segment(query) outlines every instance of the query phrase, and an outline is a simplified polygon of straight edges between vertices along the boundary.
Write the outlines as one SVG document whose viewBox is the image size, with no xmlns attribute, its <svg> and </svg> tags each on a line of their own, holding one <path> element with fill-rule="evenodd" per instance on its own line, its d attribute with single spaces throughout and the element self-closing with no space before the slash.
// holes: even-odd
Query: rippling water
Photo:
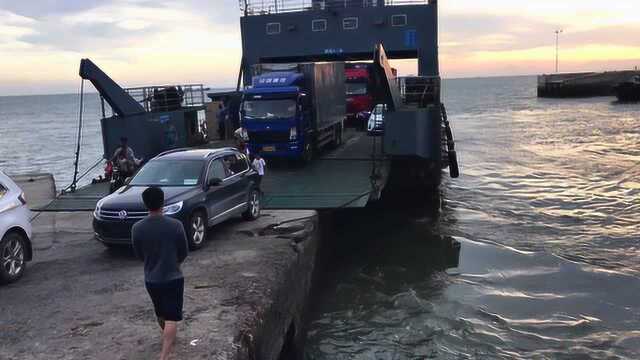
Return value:
<svg viewBox="0 0 640 360">
<path fill-rule="evenodd" d="M 44 96 L 26 96 L 0 97 L 0 169 L 10 174 L 41 172 L 53 173 L 59 187 L 67 185 L 71 182 L 73 175 L 79 114 L 79 95 L 46 95 Z M 86 94 L 81 155 L 79 165 L 80 170 L 87 170 L 102 156 L 103 152 L 100 125 L 100 106 L 98 94 Z M 89 175 L 100 174 L 102 169 L 97 169 Z"/>
<path fill-rule="evenodd" d="M 308 359 L 404 359 L 409 358 L 470 359 L 640 359 L 640 199 L 640 104 L 615 105 L 612 98 L 569 100 L 544 100 L 535 98 L 535 77 L 445 81 L 445 101 L 455 130 L 463 177 L 442 184 L 441 209 L 436 216 L 430 208 L 424 211 L 398 212 L 367 210 L 336 215 L 335 253 L 330 254 L 329 274 L 317 294 L 306 354 Z M 59 187 L 71 182 L 78 116 L 78 95 L 0 97 L 0 168 L 10 173 L 42 171 L 55 173 Z M 102 154 L 97 95 L 87 95 L 81 169 L 88 169 Z"/>
<path fill-rule="evenodd" d="M 463 174 L 460 179 L 446 182 L 442 188 L 442 206 L 438 215 L 429 210 L 405 212 L 375 211 L 340 214 L 334 237 L 338 246 L 330 256 L 329 274 L 316 297 L 306 354 L 308 359 L 636 359 L 640 358 L 640 146 L 640 104 L 615 104 L 613 98 L 566 100 L 542 100 L 535 97 L 535 77 L 445 81 L 445 99 L 455 132 Z"/>
</svg>

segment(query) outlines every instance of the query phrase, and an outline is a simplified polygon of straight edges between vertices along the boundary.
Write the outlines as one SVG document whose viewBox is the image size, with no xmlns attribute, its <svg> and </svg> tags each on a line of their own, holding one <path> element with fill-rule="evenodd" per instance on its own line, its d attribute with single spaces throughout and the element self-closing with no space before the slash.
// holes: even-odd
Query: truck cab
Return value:
<svg viewBox="0 0 640 360">
<path fill-rule="evenodd" d="M 276 72 L 254 77 L 254 87 L 245 90 L 241 108 L 242 125 L 249 140 L 249 146 L 251 153 L 260 152 L 263 156 L 274 157 L 289 157 L 294 158 L 302 156 L 304 150 L 305 134 L 309 129 L 311 115 L 308 106 L 307 96 L 297 84 L 302 78 L 302 74 L 282 72 Z"/>
<path fill-rule="evenodd" d="M 373 98 L 370 91 L 371 81 L 370 64 L 360 63 L 347 64 L 345 68 L 346 89 L 347 111 L 347 115 L 346 119 L 348 126 L 360 128 L 364 128 L 373 107 Z"/>
</svg>

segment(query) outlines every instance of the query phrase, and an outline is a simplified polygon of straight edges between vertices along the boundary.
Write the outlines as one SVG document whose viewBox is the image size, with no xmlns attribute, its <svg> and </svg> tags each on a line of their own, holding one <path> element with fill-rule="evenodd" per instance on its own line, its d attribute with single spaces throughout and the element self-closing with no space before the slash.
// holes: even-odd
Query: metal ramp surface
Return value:
<svg viewBox="0 0 640 360">
<path fill-rule="evenodd" d="M 94 210 L 98 201 L 109 194 L 109 185 L 108 181 L 103 183 L 91 184 L 77 189 L 75 192 L 69 192 L 60 195 L 50 203 L 39 209 L 34 209 L 35 211 L 56 212 L 92 211 Z"/>
<path fill-rule="evenodd" d="M 387 162 L 382 157 L 380 141 L 363 133 L 350 131 L 345 133 L 345 141 L 340 148 L 322 154 L 310 164 L 302 167 L 294 167 L 268 160 L 267 171 L 262 184 L 264 209 L 333 209 L 349 207 L 364 207 L 369 201 L 384 185 L 388 169 Z M 37 210 L 55 212 L 93 211 L 98 201 L 108 194 L 109 183 L 99 183 L 85 186 L 72 193 L 62 194 L 47 205 Z M 376 182 L 372 184 L 371 175 L 376 174 Z"/>
<path fill-rule="evenodd" d="M 278 168 L 268 167 L 262 186 L 264 193 L 263 206 L 267 209 L 332 209 L 350 207 L 363 207 L 369 202 L 371 195 L 376 193 L 371 177 L 375 170 L 382 178 L 386 178 L 386 162 L 381 160 L 380 145 L 374 144 L 374 139 L 363 133 L 349 133 L 345 138 L 345 143 L 339 149 L 322 155 L 312 163 L 302 168 Z M 375 169 L 372 154 L 375 154 Z M 374 186 L 383 185 L 379 183 Z"/>
</svg>

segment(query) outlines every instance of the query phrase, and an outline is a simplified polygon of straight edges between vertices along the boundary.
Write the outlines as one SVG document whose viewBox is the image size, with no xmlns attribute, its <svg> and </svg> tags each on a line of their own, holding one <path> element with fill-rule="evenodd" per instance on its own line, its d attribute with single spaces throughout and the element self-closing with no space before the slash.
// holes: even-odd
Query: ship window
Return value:
<svg viewBox="0 0 640 360">
<path fill-rule="evenodd" d="M 316 32 L 320 32 L 328 30 L 327 29 L 327 20 L 323 19 L 317 19 L 312 21 L 312 31 Z"/>
<path fill-rule="evenodd" d="M 346 30 L 354 30 L 358 28 L 358 18 L 356 17 L 349 17 L 343 19 L 343 29 Z"/>
<path fill-rule="evenodd" d="M 392 26 L 398 27 L 407 25 L 407 15 L 401 14 L 403 15 L 392 15 L 391 22 Z"/>
<path fill-rule="evenodd" d="M 268 35 L 272 35 L 279 34 L 281 31 L 281 24 L 279 23 L 267 23 L 266 28 L 266 32 Z"/>
</svg>

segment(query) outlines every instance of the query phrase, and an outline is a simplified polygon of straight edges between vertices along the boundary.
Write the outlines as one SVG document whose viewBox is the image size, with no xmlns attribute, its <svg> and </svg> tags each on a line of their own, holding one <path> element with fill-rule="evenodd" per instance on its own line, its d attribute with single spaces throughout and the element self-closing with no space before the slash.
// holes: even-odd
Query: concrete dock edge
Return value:
<svg viewBox="0 0 640 360">
<path fill-rule="evenodd" d="M 133 257 L 128 249 L 109 250 L 93 239 L 90 212 L 75 213 L 43 213 L 34 220 L 34 261 L 28 264 L 26 274 L 19 282 L 0 288 L 0 334 L 0 359 L 148 359 L 158 356 L 161 345 L 161 337 L 144 284 L 142 263 Z M 175 359 L 288 359 L 301 357 L 306 335 L 304 331 L 309 298 L 320 239 L 320 219 L 315 211 L 269 211 L 252 223 L 234 219 L 211 229 L 208 241 L 202 249 L 191 253 L 183 267 L 185 278 L 185 320 L 180 325 Z M 51 194 L 51 184 L 45 176 L 43 181 L 30 181 L 33 177 L 16 178 L 27 194 L 35 203 L 40 194 Z"/>
</svg>

